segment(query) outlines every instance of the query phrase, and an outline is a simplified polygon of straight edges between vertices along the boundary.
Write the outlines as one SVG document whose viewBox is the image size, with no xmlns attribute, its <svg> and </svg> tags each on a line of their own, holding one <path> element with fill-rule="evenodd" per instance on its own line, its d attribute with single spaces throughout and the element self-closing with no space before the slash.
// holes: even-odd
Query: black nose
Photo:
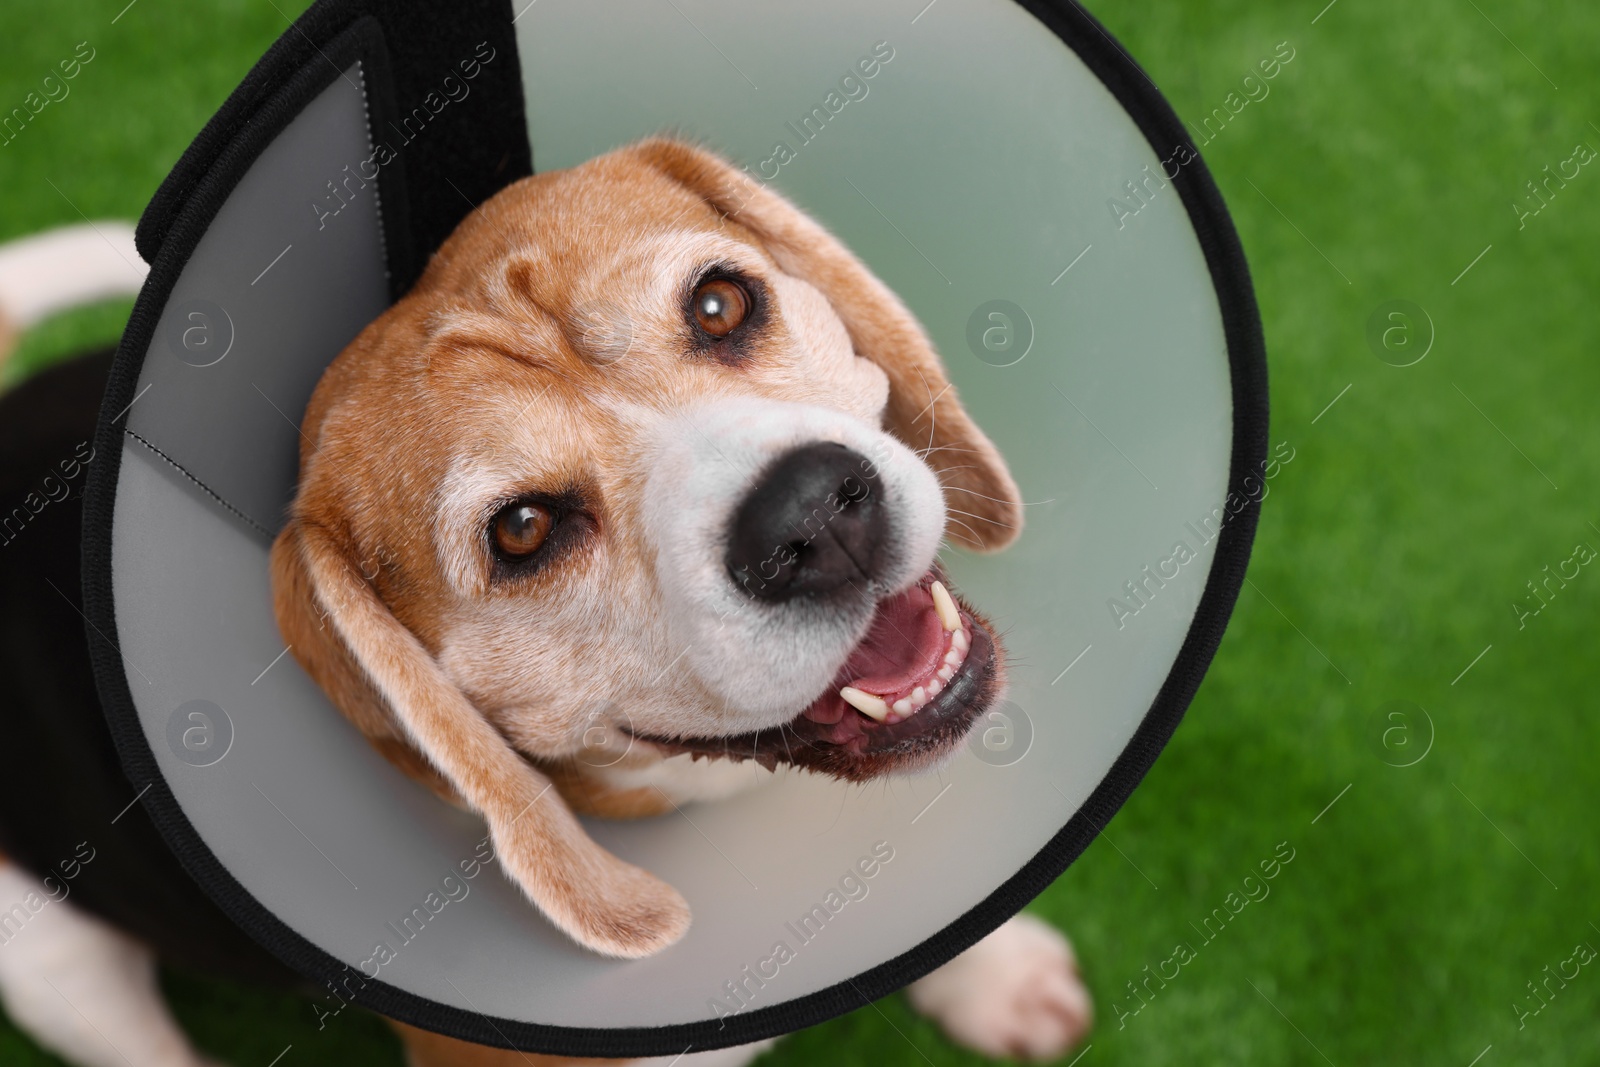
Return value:
<svg viewBox="0 0 1600 1067">
<path fill-rule="evenodd" d="M 779 602 L 802 596 L 823 595 L 853 583 L 865 592 L 888 524 L 876 467 L 861 454 L 836 443 L 816 443 L 797 448 L 774 461 L 739 507 L 730 530 L 727 567 L 736 585 L 757 599 Z"/>
</svg>

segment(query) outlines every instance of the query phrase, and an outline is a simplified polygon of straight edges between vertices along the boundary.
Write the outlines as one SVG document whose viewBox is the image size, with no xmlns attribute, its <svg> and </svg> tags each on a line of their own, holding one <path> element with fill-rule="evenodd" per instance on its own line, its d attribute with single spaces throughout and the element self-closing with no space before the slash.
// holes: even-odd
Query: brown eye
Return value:
<svg viewBox="0 0 1600 1067">
<path fill-rule="evenodd" d="M 733 281 L 719 278 L 710 280 L 700 285 L 693 295 L 693 309 L 697 322 L 708 333 L 716 337 L 725 337 L 744 322 L 750 310 L 750 297 L 744 287 Z"/>
<path fill-rule="evenodd" d="M 518 504 L 504 508 L 494 519 L 493 530 L 496 546 L 503 555 L 514 560 L 530 556 L 544 544 L 554 524 L 554 516 L 550 510 L 537 504 Z"/>
</svg>

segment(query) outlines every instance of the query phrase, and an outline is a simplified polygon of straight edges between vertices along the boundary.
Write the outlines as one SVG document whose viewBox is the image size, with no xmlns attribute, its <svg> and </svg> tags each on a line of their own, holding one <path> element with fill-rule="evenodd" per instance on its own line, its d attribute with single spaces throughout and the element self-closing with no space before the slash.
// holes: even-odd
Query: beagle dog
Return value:
<svg viewBox="0 0 1600 1067">
<path fill-rule="evenodd" d="M 532 905 L 575 942 L 611 958 L 645 958 L 682 939 L 693 918 L 683 896 L 658 877 L 609 853 L 586 834 L 577 814 L 638 818 L 733 794 L 786 765 L 852 782 L 930 768 L 951 755 L 1005 687 L 1005 650 L 989 621 L 955 589 L 936 558 L 945 543 L 987 553 L 1011 544 L 1023 524 L 1019 492 L 996 448 L 963 409 L 925 332 L 894 293 L 816 221 L 715 154 L 678 140 L 652 137 L 574 167 L 516 181 L 471 213 L 436 253 L 413 290 L 367 327 L 327 368 L 304 415 L 298 494 L 270 555 L 276 619 L 295 657 L 351 723 L 408 776 L 485 818 L 498 860 Z M 1053 1059 L 1085 1034 L 1092 1010 L 1069 945 L 1053 928 L 1022 915 L 911 988 L 912 1001 L 959 1041 L 987 1054 Z M 396 1023 L 413 1066 L 569 1062 L 472 1046 Z M 682 1064 L 745 1063 L 765 1045 L 686 1056 Z"/>
</svg>

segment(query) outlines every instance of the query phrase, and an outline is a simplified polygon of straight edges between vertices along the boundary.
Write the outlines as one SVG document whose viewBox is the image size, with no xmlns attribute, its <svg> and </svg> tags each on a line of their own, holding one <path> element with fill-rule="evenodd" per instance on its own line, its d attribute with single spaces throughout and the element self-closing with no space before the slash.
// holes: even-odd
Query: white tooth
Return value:
<svg viewBox="0 0 1600 1067">
<path fill-rule="evenodd" d="M 921 686 L 917 686 L 912 690 L 911 699 L 913 706 L 919 707 L 925 704 L 928 699 L 928 692 Z"/>
<path fill-rule="evenodd" d="M 943 679 L 935 678 L 928 683 L 927 690 L 927 694 L 930 699 L 937 696 L 943 687 Z"/>
<path fill-rule="evenodd" d="M 888 715 L 889 709 L 887 702 L 878 696 L 847 685 L 839 691 L 840 697 L 853 707 L 877 722 L 883 722 Z"/>
<path fill-rule="evenodd" d="M 913 709 L 909 700 L 904 697 L 894 703 L 893 710 L 897 713 L 903 716 L 911 713 Z"/>
<path fill-rule="evenodd" d="M 942 682 L 947 682 L 954 676 L 954 668 L 948 665 L 941 668 L 937 673 L 937 678 Z"/>
<path fill-rule="evenodd" d="M 943 662 L 950 667 L 958 667 L 964 658 L 961 651 L 952 647 L 947 653 Z"/>
<path fill-rule="evenodd" d="M 933 601 L 943 627 L 947 631 L 956 632 L 961 630 L 961 624 L 958 612 L 952 597 L 944 585 L 936 580 L 929 586 Z"/>
<path fill-rule="evenodd" d="M 956 629 L 951 636 L 951 641 L 952 647 L 962 653 L 965 653 L 969 648 L 969 640 L 964 629 Z"/>
</svg>

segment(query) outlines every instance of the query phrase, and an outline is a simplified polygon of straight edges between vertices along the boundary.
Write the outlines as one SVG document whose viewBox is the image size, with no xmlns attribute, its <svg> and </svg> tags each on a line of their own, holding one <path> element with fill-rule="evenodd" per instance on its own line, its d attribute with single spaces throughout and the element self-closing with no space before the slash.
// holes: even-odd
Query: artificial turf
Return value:
<svg viewBox="0 0 1600 1067">
<path fill-rule="evenodd" d="M 1595 634 L 1600 575 L 1587 566 L 1537 602 L 1526 587 L 1600 539 L 1594 397 L 1600 384 L 1595 299 L 1600 287 L 1600 173 L 1586 164 L 1534 213 L 1525 186 L 1600 139 L 1594 59 L 1600 9 L 1512 0 L 1209 2 L 1098 0 L 1091 7 L 1160 85 L 1181 116 L 1198 124 L 1285 40 L 1296 57 L 1201 148 L 1230 206 L 1254 272 L 1270 356 L 1274 437 L 1296 450 L 1265 502 L 1250 577 L 1222 647 L 1187 719 L 1132 800 L 1080 860 L 1031 906 L 1074 936 L 1100 1016 L 1082 1067 L 1179 1064 L 1568 1064 L 1600 1062 L 1600 967 L 1530 990 L 1585 943 L 1600 948 L 1594 813 L 1600 805 Z M 0 239 L 90 217 L 135 217 L 188 141 L 302 4 L 276 0 L 141 0 L 80 3 L 0 6 L 0 110 L 8 110 L 86 39 L 96 58 L 0 157 Z M 376 1018 L 349 1013 L 321 1032 L 304 1002 L 189 976 L 166 976 L 176 1011 L 204 1048 L 233 1063 L 290 1067 L 398 1065 L 399 1049 Z M 897 997 L 786 1039 L 763 1064 L 975 1064 Z M 126 304 L 79 312 L 33 332 L 12 375 L 118 334 Z M 1393 299 L 1422 306 L 1435 336 L 1427 358 L 1409 367 L 1379 360 L 1368 340 L 1368 318 Z M 1228 898 L 1285 841 L 1294 857 L 1234 916 Z M 0 1020 L 0 1064 L 57 1063 Z"/>
</svg>

